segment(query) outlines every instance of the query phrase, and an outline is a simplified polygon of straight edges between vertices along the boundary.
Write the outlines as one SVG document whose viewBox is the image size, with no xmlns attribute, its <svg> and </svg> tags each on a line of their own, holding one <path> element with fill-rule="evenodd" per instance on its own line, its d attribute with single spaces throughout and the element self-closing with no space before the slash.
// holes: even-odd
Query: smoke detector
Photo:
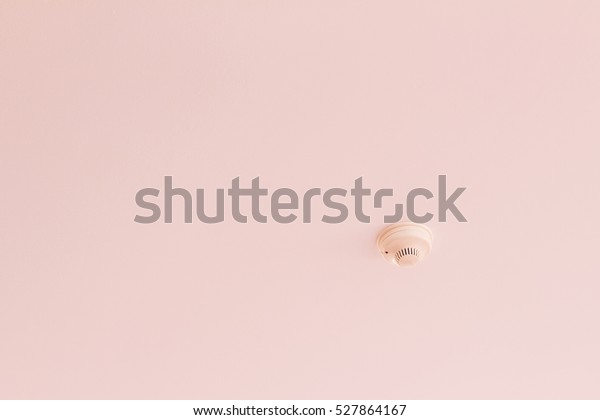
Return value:
<svg viewBox="0 0 600 420">
<path fill-rule="evenodd" d="M 401 266 L 415 265 L 428 255 L 431 249 L 433 237 L 432 233 L 426 226 L 409 222 L 402 222 L 388 226 L 381 231 L 377 238 L 377 245 L 384 258 L 389 262 L 396 265 Z"/>
</svg>

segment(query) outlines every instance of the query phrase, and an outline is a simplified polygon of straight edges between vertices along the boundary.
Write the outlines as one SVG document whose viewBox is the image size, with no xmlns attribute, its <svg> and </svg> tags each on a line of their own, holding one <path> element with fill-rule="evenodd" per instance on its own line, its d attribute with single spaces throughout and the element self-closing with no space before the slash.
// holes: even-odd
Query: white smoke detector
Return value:
<svg viewBox="0 0 600 420">
<path fill-rule="evenodd" d="M 402 222 L 388 226 L 381 231 L 377 238 L 377 245 L 384 258 L 389 262 L 400 266 L 415 265 L 428 255 L 431 249 L 433 237 L 432 233 L 426 226 L 409 222 Z"/>
</svg>

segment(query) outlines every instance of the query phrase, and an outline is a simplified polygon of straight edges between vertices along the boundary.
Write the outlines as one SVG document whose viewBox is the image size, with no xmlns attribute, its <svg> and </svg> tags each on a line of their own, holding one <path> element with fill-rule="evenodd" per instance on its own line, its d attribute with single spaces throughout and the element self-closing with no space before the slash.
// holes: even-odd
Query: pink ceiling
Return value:
<svg viewBox="0 0 600 420">
<path fill-rule="evenodd" d="M 426 2 L 179 2 L 104 2 L 73 4 L 5 2 L 0 6 L 0 166 L 2 202 L 0 209 L 0 398 L 425 398 L 600 398 L 600 292 L 598 199 L 600 118 L 600 5 L 592 1 Z M 238 224 L 230 218 L 223 224 L 135 224 L 135 192 L 142 187 L 161 187 L 164 175 L 172 175 L 178 187 L 210 189 L 225 187 L 238 175 L 246 187 L 255 175 L 268 188 L 350 187 L 359 175 L 370 188 L 394 188 L 400 197 L 414 187 L 436 188 L 437 175 L 446 173 L 450 188 L 468 187 L 457 203 L 469 222 L 428 223 L 435 236 L 433 252 L 422 265 L 406 270 L 387 264 L 377 252 L 374 239 L 382 224 L 379 212 L 368 225 L 351 218 L 343 224 Z"/>
</svg>

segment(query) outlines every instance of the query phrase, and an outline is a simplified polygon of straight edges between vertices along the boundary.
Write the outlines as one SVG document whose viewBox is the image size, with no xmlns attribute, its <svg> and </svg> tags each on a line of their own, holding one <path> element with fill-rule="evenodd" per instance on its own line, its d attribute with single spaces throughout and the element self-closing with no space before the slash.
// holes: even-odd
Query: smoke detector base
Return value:
<svg viewBox="0 0 600 420">
<path fill-rule="evenodd" d="M 377 238 L 377 245 L 379 250 L 387 261 L 398 266 L 407 266 L 414 265 L 418 263 L 429 254 L 432 246 L 433 235 L 429 228 L 423 225 L 409 222 L 402 222 L 385 227 L 379 234 Z"/>
</svg>

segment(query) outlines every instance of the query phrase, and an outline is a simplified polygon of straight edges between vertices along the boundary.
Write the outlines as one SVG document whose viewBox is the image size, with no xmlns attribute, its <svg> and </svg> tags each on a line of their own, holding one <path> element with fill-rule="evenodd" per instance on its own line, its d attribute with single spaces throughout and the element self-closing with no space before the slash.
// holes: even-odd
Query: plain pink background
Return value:
<svg viewBox="0 0 600 420">
<path fill-rule="evenodd" d="M 45 2 L 1 0 L 0 11 L 0 398 L 365 399 L 600 398 L 600 273 L 599 262 L 600 6 L 597 1 L 472 1 L 438 2 L 303 1 Z M 385 263 L 373 245 L 382 217 L 366 225 L 351 219 L 341 225 L 255 223 L 191 224 L 134 224 L 136 190 L 159 187 L 167 174 L 181 187 L 225 188 L 238 175 L 246 185 L 257 175 L 268 188 L 350 187 L 360 175 L 371 188 L 393 187 L 401 196 L 414 187 L 436 188 L 437 174 L 447 174 L 450 188 L 468 187 L 458 203 L 469 222 L 429 223 L 436 237 L 433 252 L 418 268 L 401 270 Z"/>
</svg>

